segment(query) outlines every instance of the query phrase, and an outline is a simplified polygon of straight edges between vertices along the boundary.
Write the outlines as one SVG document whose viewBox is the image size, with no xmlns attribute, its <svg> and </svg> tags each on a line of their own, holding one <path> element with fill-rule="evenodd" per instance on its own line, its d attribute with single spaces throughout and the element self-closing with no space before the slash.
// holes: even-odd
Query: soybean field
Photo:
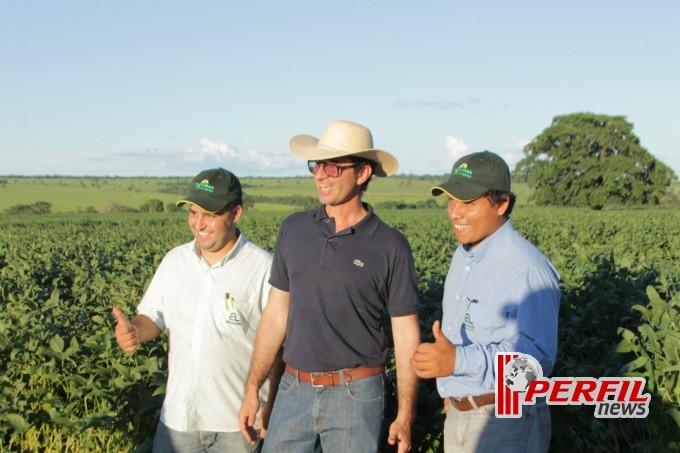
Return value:
<svg viewBox="0 0 680 453">
<path fill-rule="evenodd" d="M 184 212 L 155 214 L 60 214 L 0 217 L 0 451 L 113 452 L 150 451 L 165 388 L 167 338 L 146 343 L 134 354 L 122 354 L 114 340 L 111 307 L 116 305 L 131 316 L 163 255 L 175 245 L 191 240 Z M 591 406 L 551 406 L 553 425 L 552 451 L 680 451 L 680 210 L 619 210 L 595 212 L 577 209 L 543 209 L 519 206 L 511 216 L 517 229 L 544 252 L 560 272 L 562 293 L 558 360 L 553 376 L 642 376 L 648 381 L 645 391 L 653 395 L 647 419 L 596 419 Z M 456 244 L 444 208 L 402 210 L 376 209 L 381 218 L 407 235 L 413 251 L 421 299 L 420 321 L 423 341 L 432 341 L 431 324 L 440 318 L 444 279 Z M 442 452 L 443 406 L 432 379 L 420 382 L 417 416 L 413 428 L 413 452 Z M 245 213 L 239 224 L 245 236 L 272 252 L 279 225 L 285 215 L 252 210 Z M 396 382 L 393 361 L 388 366 L 387 422 L 396 414 Z"/>
</svg>

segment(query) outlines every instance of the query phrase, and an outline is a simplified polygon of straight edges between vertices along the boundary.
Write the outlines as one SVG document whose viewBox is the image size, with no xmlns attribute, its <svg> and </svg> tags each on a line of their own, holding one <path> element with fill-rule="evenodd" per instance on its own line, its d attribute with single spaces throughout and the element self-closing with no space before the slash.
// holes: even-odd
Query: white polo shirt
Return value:
<svg viewBox="0 0 680 453">
<path fill-rule="evenodd" d="M 270 289 L 268 282 L 273 256 L 240 235 L 236 245 L 221 261 L 211 266 L 200 256 L 195 241 L 174 248 L 164 258 L 154 276 L 138 308 L 138 313 L 147 316 L 163 330 L 167 329 L 169 337 L 169 373 L 161 416 L 162 422 L 171 429 L 184 432 L 195 431 L 239 432 L 238 413 L 244 394 L 244 386 L 249 368 L 258 324 L 267 301 Z M 266 382 L 260 395 L 262 405 L 266 399 L 268 386 Z"/>
</svg>

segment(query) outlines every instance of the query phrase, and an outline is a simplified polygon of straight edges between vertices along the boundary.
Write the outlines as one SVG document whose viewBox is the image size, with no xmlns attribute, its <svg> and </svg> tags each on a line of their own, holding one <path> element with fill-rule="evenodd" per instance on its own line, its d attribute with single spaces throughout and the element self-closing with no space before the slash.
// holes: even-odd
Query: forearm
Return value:
<svg viewBox="0 0 680 453">
<path fill-rule="evenodd" d="M 416 314 L 404 317 L 393 318 L 392 322 L 393 326 L 395 350 L 395 359 L 397 371 L 398 409 L 397 419 L 410 424 L 413 420 L 417 398 L 417 391 L 418 379 L 414 369 L 411 364 L 411 360 L 420 342 L 420 333 Z"/>
<path fill-rule="evenodd" d="M 283 337 L 275 337 L 271 334 L 271 330 L 267 329 L 266 323 L 260 323 L 249 373 L 246 382 L 246 393 L 259 390 L 268 376 L 274 374 L 274 370 L 281 347 L 283 341 Z"/>
<path fill-rule="evenodd" d="M 288 309 L 288 293 L 272 287 L 269 301 L 258 327 L 250 369 L 246 383 L 246 394 L 253 392 L 257 393 L 268 376 L 278 373 L 278 378 L 283 372 L 283 363 L 281 359 L 281 348 L 285 337 Z"/>
<path fill-rule="evenodd" d="M 268 377 L 269 379 L 269 389 L 268 398 L 266 403 L 268 406 L 272 406 L 275 399 L 278 391 L 278 387 L 283 373 L 285 369 L 285 364 L 282 359 L 283 349 L 284 348 L 280 348 L 276 356 Z"/>
</svg>

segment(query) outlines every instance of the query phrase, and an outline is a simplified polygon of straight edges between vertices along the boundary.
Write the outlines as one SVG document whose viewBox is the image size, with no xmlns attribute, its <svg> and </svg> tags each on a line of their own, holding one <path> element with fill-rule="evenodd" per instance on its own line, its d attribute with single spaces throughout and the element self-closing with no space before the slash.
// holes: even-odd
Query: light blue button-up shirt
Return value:
<svg viewBox="0 0 680 453">
<path fill-rule="evenodd" d="M 453 375 L 437 379 L 438 391 L 442 397 L 460 397 L 493 392 L 495 382 L 494 357 L 497 352 L 517 352 L 531 355 L 540 362 L 545 376 L 551 374 L 557 350 L 557 327 L 560 297 L 559 274 L 546 257 L 531 243 L 518 234 L 509 219 L 504 225 L 468 252 L 460 245 L 454 254 L 445 284 L 442 327 L 443 334 L 456 346 L 456 357 Z"/>
</svg>

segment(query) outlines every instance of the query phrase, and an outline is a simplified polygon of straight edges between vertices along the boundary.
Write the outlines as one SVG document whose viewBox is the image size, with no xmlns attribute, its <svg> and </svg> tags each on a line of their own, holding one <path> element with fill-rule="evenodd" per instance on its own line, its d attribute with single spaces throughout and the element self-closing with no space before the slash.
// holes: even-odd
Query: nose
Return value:
<svg viewBox="0 0 680 453">
<path fill-rule="evenodd" d="M 193 218 L 194 224 L 196 228 L 201 229 L 205 224 L 205 217 L 203 212 L 197 212 Z"/>
<path fill-rule="evenodd" d="M 319 165 L 318 169 L 314 175 L 314 178 L 317 179 L 328 179 L 329 177 L 325 171 L 325 166 L 323 165 Z"/>
<path fill-rule="evenodd" d="M 450 219 L 457 219 L 462 217 L 462 211 L 461 207 L 462 203 L 460 203 L 453 199 L 450 199 L 448 205 L 448 209 L 447 209 Z"/>
</svg>

